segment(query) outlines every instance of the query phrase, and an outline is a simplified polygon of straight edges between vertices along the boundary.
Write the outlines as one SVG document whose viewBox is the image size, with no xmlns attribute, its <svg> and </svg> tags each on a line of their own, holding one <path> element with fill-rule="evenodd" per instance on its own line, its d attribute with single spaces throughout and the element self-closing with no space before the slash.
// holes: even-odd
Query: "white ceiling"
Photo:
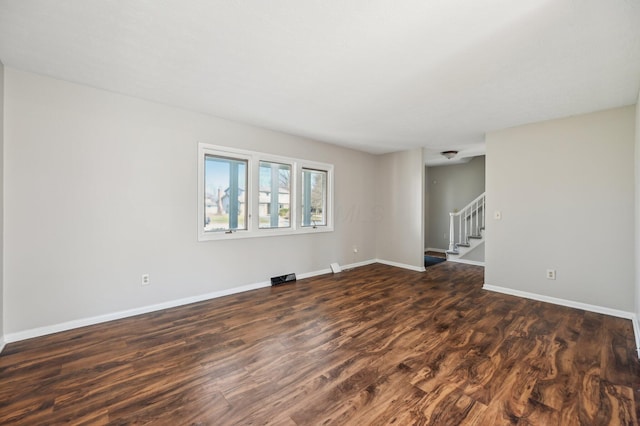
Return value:
<svg viewBox="0 0 640 426">
<path fill-rule="evenodd" d="M 0 60 L 7 66 L 295 134 L 375 153 L 423 147 L 433 154 L 449 148 L 476 153 L 484 151 L 484 132 L 526 123 L 634 104 L 640 87 L 640 0 L 623 0 L 177 0 L 0 0 Z"/>
</svg>

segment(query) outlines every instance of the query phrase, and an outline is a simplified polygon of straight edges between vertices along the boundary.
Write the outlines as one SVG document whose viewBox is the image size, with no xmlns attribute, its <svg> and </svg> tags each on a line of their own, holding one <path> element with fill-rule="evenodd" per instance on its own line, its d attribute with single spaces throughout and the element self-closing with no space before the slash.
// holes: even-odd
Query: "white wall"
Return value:
<svg viewBox="0 0 640 426">
<path fill-rule="evenodd" d="M 429 201 L 429 209 L 427 213 L 429 227 L 428 238 L 426 242 L 427 248 L 432 248 L 448 250 L 449 246 L 449 232 L 450 228 L 449 213 L 461 209 L 485 191 L 485 155 L 472 158 L 468 163 L 428 167 L 427 171 L 428 179 L 426 180 L 425 193 Z"/>
<path fill-rule="evenodd" d="M 487 224 L 485 284 L 607 308 L 630 313 L 634 311 L 634 219 L 634 132 L 635 108 L 631 106 L 513 128 L 487 134 L 486 188 L 489 217 Z M 547 280 L 544 273 L 548 269 L 557 269 L 557 281 Z M 502 211 L 502 221 L 492 219 L 493 210 Z"/>
<path fill-rule="evenodd" d="M 0 61 L 0 352 L 4 346 L 4 282 L 3 278 L 4 274 L 4 268 L 3 264 L 4 254 L 3 240 L 4 224 L 4 198 L 3 194 L 4 182 L 4 163 L 3 159 L 4 151 L 4 65 Z"/>
<path fill-rule="evenodd" d="M 636 315 L 635 326 L 638 326 L 638 319 L 640 319 L 640 92 L 639 92 L 636 105 L 635 128 L 635 253 L 634 257 L 635 261 L 635 313 Z M 639 336 L 640 329 L 635 329 L 636 341 L 640 343 L 640 335 Z M 640 345 L 638 343 L 638 352 L 640 357 Z"/>
<path fill-rule="evenodd" d="M 423 216 L 424 242 L 425 242 L 425 251 L 428 246 L 428 242 L 430 238 L 429 224 L 430 204 L 428 187 L 429 177 L 429 167 L 425 166 L 424 169 L 424 177 L 425 181 L 424 188 L 425 190 L 423 198 L 424 205 L 423 210 L 424 213 Z M 423 156 L 427 155 L 423 149 Z"/>
<path fill-rule="evenodd" d="M 412 150 L 381 155 L 377 157 L 376 176 L 376 194 L 377 200 L 376 213 L 381 221 L 377 231 L 377 258 L 384 262 L 412 267 L 417 270 L 424 270 L 424 222 L 423 217 L 424 165 L 422 148 Z"/>
<path fill-rule="evenodd" d="M 463 259 L 467 261 L 481 262 L 484 263 L 485 261 L 485 243 L 483 242 L 477 246 L 472 250 L 464 255 Z"/>
<path fill-rule="evenodd" d="M 378 174 L 375 156 L 141 100 L 5 68 L 5 260 L 4 283 L 6 336 L 29 330 L 267 281 L 269 277 L 291 272 L 304 273 L 327 269 L 331 262 L 352 263 L 376 258 L 375 188 L 371 184 Z M 196 174 L 198 141 L 335 164 L 336 231 L 329 233 L 222 241 L 198 242 L 196 238 Z M 141 287 L 139 276 L 149 272 L 152 285 Z M 357 244 L 359 253 L 351 250 Z"/>
</svg>

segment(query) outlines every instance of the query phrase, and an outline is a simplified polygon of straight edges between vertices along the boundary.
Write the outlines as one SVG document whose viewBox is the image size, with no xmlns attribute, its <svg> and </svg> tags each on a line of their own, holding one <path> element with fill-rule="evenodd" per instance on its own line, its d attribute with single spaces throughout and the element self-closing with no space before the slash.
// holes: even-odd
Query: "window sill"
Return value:
<svg viewBox="0 0 640 426">
<path fill-rule="evenodd" d="M 306 227 L 298 229 L 262 229 L 258 231 L 241 230 L 228 233 L 223 231 L 215 232 L 203 232 L 198 235 L 198 241 L 202 242 L 207 241 L 232 240 L 237 239 L 257 238 L 309 234 L 333 232 L 334 230 L 333 226 L 317 226 L 316 228 L 310 227 Z"/>
</svg>

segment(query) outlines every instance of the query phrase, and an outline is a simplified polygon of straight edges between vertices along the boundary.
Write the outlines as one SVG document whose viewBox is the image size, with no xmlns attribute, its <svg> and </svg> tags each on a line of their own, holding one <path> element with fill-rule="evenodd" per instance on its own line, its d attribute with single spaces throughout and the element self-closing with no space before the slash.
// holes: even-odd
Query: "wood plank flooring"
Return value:
<svg viewBox="0 0 640 426">
<path fill-rule="evenodd" d="M 434 257 L 446 258 L 446 254 L 441 252 L 429 251 L 425 251 L 425 253 L 423 254 Z"/>
<path fill-rule="evenodd" d="M 0 356 L 0 424 L 87 424 L 232 425 L 255 424 L 294 425 L 630 425 L 637 424 L 640 379 L 631 321 L 484 291 L 482 267 L 445 262 L 419 273 L 376 264 L 347 271 L 52 335 L 8 345 Z"/>
</svg>

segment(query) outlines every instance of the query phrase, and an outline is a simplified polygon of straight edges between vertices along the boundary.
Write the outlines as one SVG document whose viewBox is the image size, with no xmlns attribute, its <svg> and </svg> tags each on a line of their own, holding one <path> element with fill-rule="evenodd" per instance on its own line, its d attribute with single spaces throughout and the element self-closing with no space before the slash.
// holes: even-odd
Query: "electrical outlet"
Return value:
<svg viewBox="0 0 640 426">
<path fill-rule="evenodd" d="M 547 269 L 546 274 L 546 278 L 550 280 L 555 280 L 556 278 L 556 270 L 554 269 Z"/>
<path fill-rule="evenodd" d="M 141 277 L 141 285 L 144 286 L 149 285 L 150 283 L 150 275 L 148 274 L 143 274 Z"/>
</svg>

